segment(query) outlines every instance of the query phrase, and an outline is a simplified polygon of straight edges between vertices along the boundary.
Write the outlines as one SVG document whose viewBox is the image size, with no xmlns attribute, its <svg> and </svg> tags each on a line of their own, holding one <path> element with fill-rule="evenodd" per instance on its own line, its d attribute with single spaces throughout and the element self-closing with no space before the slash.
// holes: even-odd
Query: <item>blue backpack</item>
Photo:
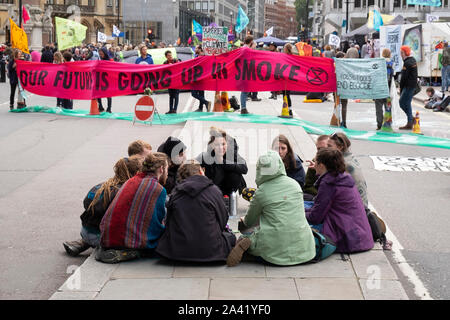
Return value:
<svg viewBox="0 0 450 320">
<path fill-rule="evenodd" d="M 316 256 L 310 261 L 315 263 L 321 261 L 325 259 L 334 253 L 336 249 L 336 245 L 331 239 L 312 228 L 312 232 L 315 240 L 316 252 Z"/>
</svg>

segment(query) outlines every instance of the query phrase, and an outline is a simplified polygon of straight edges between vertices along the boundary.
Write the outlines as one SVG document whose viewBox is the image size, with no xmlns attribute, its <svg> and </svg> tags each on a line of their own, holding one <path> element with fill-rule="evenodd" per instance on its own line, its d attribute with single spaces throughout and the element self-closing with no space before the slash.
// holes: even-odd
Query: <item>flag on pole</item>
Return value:
<svg viewBox="0 0 450 320">
<path fill-rule="evenodd" d="M 115 37 L 120 37 L 121 32 L 114 24 L 113 27 L 113 32 L 112 36 Z"/>
<path fill-rule="evenodd" d="M 271 36 L 273 33 L 273 25 L 272 27 L 268 29 L 265 33 L 266 33 L 266 36 Z"/>
<path fill-rule="evenodd" d="M 99 31 L 98 32 L 98 42 L 102 43 L 103 41 L 103 43 L 107 41 L 107 35 Z"/>
<path fill-rule="evenodd" d="M 26 33 L 23 29 L 18 27 L 15 22 L 11 19 L 9 19 L 11 28 L 11 40 L 12 48 L 15 48 L 20 50 L 25 53 L 30 54 L 28 47 L 28 41 Z"/>
<path fill-rule="evenodd" d="M 235 30 L 237 33 L 241 33 L 247 25 L 249 22 L 249 18 L 239 4 L 239 9 L 237 19 Z"/>
<path fill-rule="evenodd" d="M 374 10 L 373 17 L 373 24 L 374 28 L 376 31 L 380 31 L 380 26 L 384 25 L 383 24 L 383 19 L 380 13 L 376 10 Z"/>
<path fill-rule="evenodd" d="M 62 50 L 80 45 L 86 37 L 87 27 L 81 24 L 71 20 L 55 17 L 56 31 L 58 46 L 59 50 Z"/>
<path fill-rule="evenodd" d="M 193 34 L 201 34 L 202 32 L 202 27 L 198 22 L 193 19 L 193 23 L 192 21 L 193 27 Z"/>
<path fill-rule="evenodd" d="M 23 21 L 25 25 L 29 19 L 30 20 L 29 14 L 28 13 L 24 5 L 23 4 L 22 9 L 23 13 L 22 11 Z"/>
</svg>

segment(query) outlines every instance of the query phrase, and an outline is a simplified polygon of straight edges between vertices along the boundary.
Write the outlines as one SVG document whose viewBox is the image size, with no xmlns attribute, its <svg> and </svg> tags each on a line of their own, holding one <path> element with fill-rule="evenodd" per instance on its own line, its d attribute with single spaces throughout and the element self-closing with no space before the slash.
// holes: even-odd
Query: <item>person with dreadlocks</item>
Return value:
<svg viewBox="0 0 450 320">
<path fill-rule="evenodd" d="M 141 170 L 142 164 L 144 158 L 138 154 L 128 158 L 122 158 L 116 162 L 114 168 L 115 176 L 103 183 L 98 184 L 91 189 L 85 198 L 83 202 L 85 210 L 80 217 L 82 223 L 81 234 L 81 239 L 74 241 L 65 241 L 63 245 L 67 253 L 72 256 L 76 256 L 83 252 L 91 247 L 97 247 L 100 242 L 100 223 L 105 213 L 118 191 L 125 182 L 134 176 L 137 172 Z"/>
</svg>

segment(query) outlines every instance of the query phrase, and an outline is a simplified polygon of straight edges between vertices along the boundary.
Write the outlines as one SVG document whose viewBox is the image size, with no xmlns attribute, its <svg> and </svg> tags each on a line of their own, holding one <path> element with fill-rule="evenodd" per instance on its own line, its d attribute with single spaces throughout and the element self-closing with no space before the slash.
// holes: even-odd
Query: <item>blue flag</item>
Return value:
<svg viewBox="0 0 450 320">
<path fill-rule="evenodd" d="M 239 4 L 239 9 L 237 19 L 235 30 L 238 33 L 242 32 L 249 22 L 249 18 Z"/>
<path fill-rule="evenodd" d="M 376 10 L 374 10 L 373 19 L 373 27 L 376 31 L 380 31 L 380 26 L 384 25 L 383 24 L 383 20 L 381 14 Z"/>
<path fill-rule="evenodd" d="M 407 5 L 418 5 L 429 6 L 440 7 L 441 5 L 441 0 L 407 0 Z"/>
<path fill-rule="evenodd" d="M 201 34 L 202 32 L 202 27 L 197 21 L 193 20 L 193 31 L 197 34 Z"/>
</svg>

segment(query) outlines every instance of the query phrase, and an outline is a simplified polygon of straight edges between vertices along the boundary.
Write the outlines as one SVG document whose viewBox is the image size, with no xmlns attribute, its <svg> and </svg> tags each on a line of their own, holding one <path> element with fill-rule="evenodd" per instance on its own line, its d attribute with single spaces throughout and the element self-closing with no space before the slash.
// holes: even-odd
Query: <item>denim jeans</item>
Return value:
<svg viewBox="0 0 450 320">
<path fill-rule="evenodd" d="M 200 90 L 192 90 L 191 93 L 192 96 L 200 102 L 199 109 L 203 110 L 203 106 L 207 106 L 208 105 L 208 101 L 205 99 L 204 95 L 204 91 Z"/>
<path fill-rule="evenodd" d="M 400 107 L 405 113 L 407 116 L 408 123 L 411 124 L 413 123 L 413 119 L 411 102 L 413 97 L 415 88 L 404 88 L 401 93 L 399 101 Z"/>
<path fill-rule="evenodd" d="M 169 109 L 173 111 L 177 111 L 178 104 L 179 100 L 179 90 L 177 89 L 169 89 Z"/>
<path fill-rule="evenodd" d="M 443 66 L 441 71 L 442 87 L 442 91 L 447 91 L 450 86 L 450 65 L 445 65 L 447 66 Z"/>
<path fill-rule="evenodd" d="M 240 98 L 241 106 L 241 110 L 246 109 L 246 104 L 247 100 L 248 92 L 241 92 Z"/>
</svg>

